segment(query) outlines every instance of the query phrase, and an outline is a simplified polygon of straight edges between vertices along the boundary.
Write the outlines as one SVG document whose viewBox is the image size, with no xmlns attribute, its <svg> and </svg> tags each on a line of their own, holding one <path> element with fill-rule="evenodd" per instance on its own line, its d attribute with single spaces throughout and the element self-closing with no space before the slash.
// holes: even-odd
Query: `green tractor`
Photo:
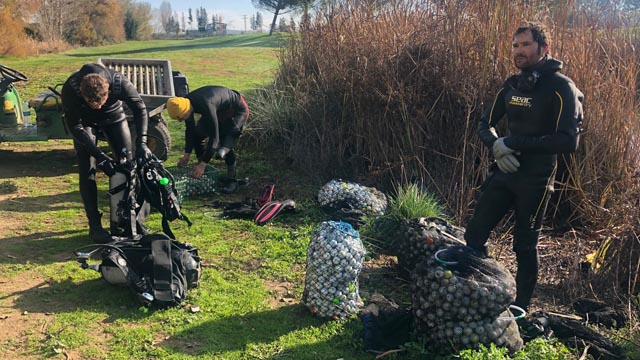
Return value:
<svg viewBox="0 0 640 360">
<path fill-rule="evenodd" d="M 0 116 L 0 141 L 32 141 L 54 139 L 70 139 L 71 135 L 64 125 L 62 102 L 60 94 L 57 89 L 61 84 L 51 87 L 27 102 L 23 102 L 12 83 L 20 81 L 29 81 L 26 75 L 0 64 L 0 96 L 3 101 Z M 171 140 L 167 121 L 162 115 L 167 100 L 173 96 L 185 96 L 188 92 L 188 83 L 186 77 L 178 71 L 172 71 L 170 62 L 165 60 L 101 58 L 98 62 L 120 72 L 133 83 L 147 107 L 149 117 L 148 138 L 148 145 L 151 151 L 161 160 L 166 160 L 171 146 Z M 130 113 L 125 107 L 132 135 L 135 136 L 135 130 Z M 35 110 L 34 114 L 29 113 L 31 108 Z M 97 134 L 100 139 L 102 134 Z"/>
<path fill-rule="evenodd" d="M 28 77 L 20 72 L 0 64 L 0 97 L 1 101 L 0 122 L 0 142 L 3 138 L 3 132 L 9 133 L 17 131 L 20 127 L 29 126 L 30 124 L 25 124 L 25 117 L 29 110 L 25 108 L 25 104 L 23 102 L 13 83 L 23 81 L 28 81 Z"/>
<path fill-rule="evenodd" d="M 12 141 L 16 142 L 71 138 L 71 134 L 64 128 L 62 106 L 59 94 L 55 89 L 42 93 L 35 99 L 23 101 L 13 83 L 21 81 L 28 81 L 28 77 L 20 72 L 0 64 L 0 97 L 2 101 L 2 111 L 0 111 L 0 141 Z M 32 114 L 32 107 L 37 111 Z"/>
</svg>

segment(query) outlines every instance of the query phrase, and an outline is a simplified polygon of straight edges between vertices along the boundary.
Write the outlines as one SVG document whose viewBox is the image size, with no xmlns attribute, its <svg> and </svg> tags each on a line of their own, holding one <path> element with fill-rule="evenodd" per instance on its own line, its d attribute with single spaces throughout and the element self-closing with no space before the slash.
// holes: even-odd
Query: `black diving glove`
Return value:
<svg viewBox="0 0 640 360">
<path fill-rule="evenodd" d="M 105 173 L 109 177 L 113 176 L 116 172 L 115 167 L 115 162 L 108 156 L 104 153 L 101 153 L 100 155 L 96 157 L 96 166 Z"/>
<path fill-rule="evenodd" d="M 136 158 L 140 159 L 141 158 L 147 160 L 152 158 L 153 157 L 153 153 L 151 151 L 148 147 L 146 143 L 140 143 L 136 148 Z"/>
</svg>

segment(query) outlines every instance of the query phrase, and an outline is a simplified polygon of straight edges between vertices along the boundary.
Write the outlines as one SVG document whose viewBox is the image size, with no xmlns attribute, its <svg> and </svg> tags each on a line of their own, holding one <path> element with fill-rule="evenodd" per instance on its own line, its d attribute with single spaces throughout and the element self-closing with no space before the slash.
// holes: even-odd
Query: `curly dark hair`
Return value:
<svg viewBox="0 0 640 360">
<path fill-rule="evenodd" d="M 87 102 L 93 107 L 97 107 L 102 106 L 105 102 L 108 96 L 109 88 L 109 83 L 104 77 L 99 74 L 86 74 L 83 78 L 80 84 L 80 92 Z"/>
<path fill-rule="evenodd" d="M 532 35 L 534 41 L 538 43 L 541 48 L 545 47 L 549 45 L 549 41 L 547 38 L 547 34 L 548 32 L 546 28 L 542 23 L 534 22 L 528 22 L 519 26 L 514 33 L 514 37 L 525 32 L 530 31 Z"/>
</svg>

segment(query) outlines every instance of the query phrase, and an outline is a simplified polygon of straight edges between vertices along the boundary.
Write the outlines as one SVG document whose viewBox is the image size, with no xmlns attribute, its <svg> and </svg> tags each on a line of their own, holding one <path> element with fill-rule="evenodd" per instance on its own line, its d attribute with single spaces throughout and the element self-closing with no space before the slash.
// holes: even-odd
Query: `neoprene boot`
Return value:
<svg viewBox="0 0 640 360">
<path fill-rule="evenodd" d="M 107 243 L 111 241 L 111 235 L 103 227 L 101 221 L 101 214 L 96 215 L 89 217 L 89 236 L 92 242 L 97 243 Z"/>
<path fill-rule="evenodd" d="M 237 166 L 235 161 L 232 165 L 227 165 L 227 171 L 228 183 L 224 185 L 223 190 L 222 188 L 222 193 L 227 194 L 231 194 L 237 192 L 239 186 L 238 182 L 236 178 L 236 168 Z"/>
</svg>

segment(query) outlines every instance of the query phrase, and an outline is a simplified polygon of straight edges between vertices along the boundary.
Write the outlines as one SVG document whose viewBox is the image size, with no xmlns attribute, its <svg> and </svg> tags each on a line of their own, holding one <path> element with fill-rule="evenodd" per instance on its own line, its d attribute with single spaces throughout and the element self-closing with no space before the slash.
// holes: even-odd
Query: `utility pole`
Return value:
<svg viewBox="0 0 640 360">
<path fill-rule="evenodd" d="M 244 24 L 244 33 L 246 33 L 247 29 L 246 23 L 247 21 L 247 15 L 241 15 L 243 16 Z"/>
</svg>

